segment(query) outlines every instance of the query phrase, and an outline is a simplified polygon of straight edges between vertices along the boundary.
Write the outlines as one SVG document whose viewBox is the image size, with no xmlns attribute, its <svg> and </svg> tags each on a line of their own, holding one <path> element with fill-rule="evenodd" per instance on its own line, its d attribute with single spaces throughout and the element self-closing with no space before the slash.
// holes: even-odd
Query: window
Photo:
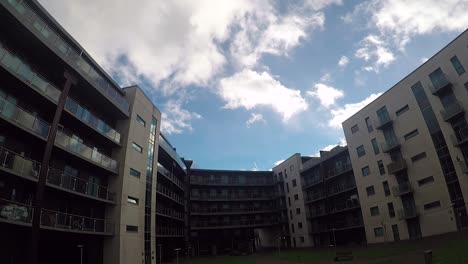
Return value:
<svg viewBox="0 0 468 264">
<path fill-rule="evenodd" d="M 288 203 L 290 207 L 291 205 L 291 200 L 289 196 L 288 198 Z"/>
<path fill-rule="evenodd" d="M 141 153 L 143 152 L 143 148 L 134 142 L 132 144 L 132 148 L 136 151 Z"/>
<path fill-rule="evenodd" d="M 415 162 L 420 160 L 426 158 L 426 156 L 427 156 L 425 152 L 421 152 L 423 153 L 420 153 L 412 157 L 411 158 L 412 162 Z"/>
<path fill-rule="evenodd" d="M 296 213 L 297 215 L 301 214 L 301 212 L 300 208 L 296 208 Z"/>
<path fill-rule="evenodd" d="M 468 92 L 468 83 L 467 81 L 464 85 L 465 88 Z"/>
<path fill-rule="evenodd" d="M 455 56 L 450 59 L 450 60 L 458 75 L 461 75 L 466 72 L 465 71 L 463 66 L 457 57 L 458 56 Z"/>
<path fill-rule="evenodd" d="M 141 125 L 145 127 L 146 125 L 146 124 L 145 120 L 138 115 L 136 117 L 137 122 L 141 124 Z"/>
<path fill-rule="evenodd" d="M 375 156 L 376 155 L 380 153 L 380 152 L 376 138 L 372 139 L 371 141 Z"/>
<path fill-rule="evenodd" d="M 351 130 L 352 134 L 357 133 L 355 132 L 359 131 L 358 125 L 357 124 L 355 125 L 352 127 L 351 126 Z"/>
<path fill-rule="evenodd" d="M 303 225 L 302 226 L 302 222 L 298 222 L 298 228 L 301 229 L 302 229 Z"/>
<path fill-rule="evenodd" d="M 381 184 L 383 184 L 383 188 L 384 190 L 385 196 L 390 196 L 391 194 L 388 182 L 386 181 L 385 181 Z"/>
<path fill-rule="evenodd" d="M 132 168 L 130 168 L 129 173 L 131 175 L 135 177 L 138 177 L 138 179 L 141 175 L 142 174 L 138 171 Z"/>
<path fill-rule="evenodd" d="M 369 133 L 373 131 L 373 127 L 370 121 L 369 117 L 367 117 L 366 119 L 365 117 L 365 122 Z"/>
<path fill-rule="evenodd" d="M 390 218 L 391 218 L 395 217 L 396 213 L 395 215 L 395 210 L 392 202 L 391 202 L 387 204 L 388 209 Z"/>
<path fill-rule="evenodd" d="M 436 208 L 441 207 L 441 205 L 440 201 L 436 201 L 436 202 L 429 203 L 424 205 L 424 210 L 428 210 Z"/>
<path fill-rule="evenodd" d="M 290 184 L 286 183 L 287 192 L 289 193 L 289 185 Z"/>
<path fill-rule="evenodd" d="M 295 187 L 297 186 L 297 182 L 296 179 L 293 179 L 292 182 L 292 186 Z"/>
<path fill-rule="evenodd" d="M 407 111 L 409 110 L 409 106 L 407 105 L 404 106 L 395 112 L 396 114 L 396 116 L 400 116 L 401 115 Z"/>
<path fill-rule="evenodd" d="M 370 208 L 371 216 L 378 216 L 380 214 L 378 206 L 375 206 Z"/>
<path fill-rule="evenodd" d="M 293 219 L 292 210 L 289 211 L 290 215 L 290 219 L 292 220 Z"/>
<path fill-rule="evenodd" d="M 385 168 L 383 163 L 382 160 L 378 160 L 377 163 L 380 175 L 384 175 L 385 173 Z"/>
<path fill-rule="evenodd" d="M 375 195 L 375 191 L 374 186 L 370 186 L 366 188 L 367 196 L 371 196 Z"/>
<path fill-rule="evenodd" d="M 419 133 L 418 129 L 416 129 L 410 132 L 405 135 L 404 136 L 404 137 L 406 141 L 418 135 L 419 135 Z"/>
<path fill-rule="evenodd" d="M 138 205 L 139 203 L 139 199 L 134 197 L 128 196 L 127 201 L 127 202 L 131 204 Z"/>
<path fill-rule="evenodd" d="M 383 107 L 376 112 L 380 122 L 380 124 L 383 124 L 389 121 L 390 119 L 388 112 L 386 108 L 386 106 Z"/>
<path fill-rule="evenodd" d="M 287 171 L 288 170 L 284 169 L 284 175 L 286 179 L 287 177 Z"/>
<path fill-rule="evenodd" d="M 293 171 L 294 169 L 294 165 L 291 165 L 290 167 L 290 171 Z"/>
<path fill-rule="evenodd" d="M 434 182 L 434 177 L 432 176 L 428 176 L 430 177 L 427 177 L 417 181 L 419 186 L 421 186 Z"/>
<path fill-rule="evenodd" d="M 126 227 L 126 231 L 129 232 L 138 232 L 138 226 L 128 225 Z"/>
<path fill-rule="evenodd" d="M 291 224 L 292 233 L 296 232 L 295 231 L 294 224 Z"/>
<path fill-rule="evenodd" d="M 367 166 L 361 169 L 362 171 L 362 176 L 367 176 L 371 173 L 370 172 L 369 166 Z"/>
<path fill-rule="evenodd" d="M 299 200 L 298 194 L 295 194 L 294 196 L 294 200 L 297 200 L 295 201 Z"/>
<path fill-rule="evenodd" d="M 305 243 L 305 239 L 304 236 L 301 236 L 300 238 L 300 242 L 303 243 Z"/>
<path fill-rule="evenodd" d="M 430 74 L 429 73 L 429 77 L 435 89 L 439 89 L 445 85 L 446 83 L 447 85 L 447 79 L 443 71 L 439 68 Z"/>
<path fill-rule="evenodd" d="M 356 148 L 356 149 L 358 157 L 361 157 L 365 155 L 365 150 L 363 145 L 360 146 Z"/>
<path fill-rule="evenodd" d="M 374 228 L 374 233 L 375 237 L 382 237 L 383 235 L 383 228 L 381 227 L 377 227 L 379 228 Z"/>
</svg>

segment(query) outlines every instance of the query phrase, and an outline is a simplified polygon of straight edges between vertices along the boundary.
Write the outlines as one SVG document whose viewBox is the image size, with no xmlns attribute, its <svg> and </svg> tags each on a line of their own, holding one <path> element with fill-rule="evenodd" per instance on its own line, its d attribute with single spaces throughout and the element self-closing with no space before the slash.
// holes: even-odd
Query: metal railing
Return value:
<svg viewBox="0 0 468 264">
<path fill-rule="evenodd" d="M 356 184 L 354 183 L 339 183 L 341 184 L 333 185 L 327 190 L 327 192 L 329 196 L 337 194 L 348 190 L 356 188 Z"/>
<path fill-rule="evenodd" d="M 397 160 L 396 160 L 387 165 L 387 170 L 389 174 L 395 174 L 401 171 L 406 169 L 407 168 L 407 164 L 405 159 L 399 159 Z"/>
<path fill-rule="evenodd" d="M 24 157 L 24 155 L 16 153 L 10 150 L 0 146 L 0 168 L 8 170 L 20 176 L 28 177 L 37 179 L 39 175 L 41 164 L 35 160 Z"/>
<path fill-rule="evenodd" d="M 216 194 L 215 195 L 205 194 L 191 194 L 191 198 L 195 200 L 247 200 L 268 200 L 273 199 L 276 197 L 274 195 L 256 194 L 251 194 L 237 195 L 229 194 L 225 195 L 221 194 L 220 195 Z"/>
<path fill-rule="evenodd" d="M 384 118 L 379 118 L 376 123 L 375 127 L 377 128 L 375 129 L 381 129 L 393 123 L 393 121 L 388 114 L 383 117 Z"/>
<path fill-rule="evenodd" d="M 414 207 L 412 208 L 407 208 L 399 209 L 398 212 L 398 218 L 401 220 L 409 219 L 414 218 L 418 216 L 418 210 Z"/>
<path fill-rule="evenodd" d="M 454 132 L 456 133 L 454 134 L 452 134 L 451 137 L 452 142 L 454 146 L 458 146 L 460 145 L 468 142 L 468 127 L 466 127 Z"/>
<path fill-rule="evenodd" d="M 451 102 L 446 106 L 445 106 L 443 110 L 440 111 L 444 121 L 448 121 L 459 114 L 463 113 L 464 111 L 464 109 L 458 100 L 456 100 Z"/>
<path fill-rule="evenodd" d="M 178 154 L 174 149 L 169 142 L 168 143 L 164 137 L 160 135 L 159 138 L 159 146 L 163 148 L 177 163 L 184 171 L 186 168 L 186 167 L 184 163 Z"/>
<path fill-rule="evenodd" d="M 184 204 L 184 200 L 183 196 L 179 195 L 170 189 L 163 185 L 159 183 L 158 183 L 156 188 L 157 192 L 181 204 Z"/>
<path fill-rule="evenodd" d="M 351 200 L 349 200 L 341 203 L 337 203 L 329 205 L 328 210 L 328 214 L 341 212 L 344 211 L 360 207 L 360 203 L 359 200 L 355 199 Z"/>
<path fill-rule="evenodd" d="M 37 135 L 47 140 L 49 133 L 50 129 L 50 125 L 46 122 L 38 118 L 34 115 L 16 105 L 0 96 L 0 117 L 1 117 L 27 130 L 32 132 Z"/>
<path fill-rule="evenodd" d="M 399 141 L 395 139 L 394 140 L 390 142 L 382 143 L 381 146 L 382 152 L 387 153 L 393 150 L 398 148 L 400 145 Z"/>
<path fill-rule="evenodd" d="M 56 144 L 88 160 L 98 164 L 114 172 L 117 172 L 117 161 L 114 160 L 94 149 L 88 146 L 76 139 L 71 137 L 63 132 L 57 132 L 56 141 L 55 139 Z"/>
<path fill-rule="evenodd" d="M 330 171 L 329 169 L 326 179 L 335 177 L 336 176 L 348 171 L 352 170 L 352 166 L 351 163 L 345 163 L 340 166 L 336 167 L 337 166 L 333 167 Z"/>
<path fill-rule="evenodd" d="M 27 224 L 31 224 L 33 216 L 33 209 L 31 205 L 24 204 L 0 198 L 0 220 L 8 222 L 17 222 Z"/>
<path fill-rule="evenodd" d="M 429 83 L 428 85 L 430 90 L 432 94 L 437 94 L 442 91 L 446 88 L 450 87 L 451 85 L 450 81 L 449 81 L 446 76 L 442 71 L 441 73 L 436 80 L 435 78 L 433 82 L 431 79 L 432 83 L 433 84 Z"/>
<path fill-rule="evenodd" d="M 183 181 L 178 178 L 172 173 L 161 165 L 161 164 L 158 163 L 157 166 L 157 171 L 171 181 L 176 185 L 183 190 L 184 189 L 183 184 L 184 186 Z"/>
<path fill-rule="evenodd" d="M 320 183 L 323 183 L 323 179 L 321 177 L 317 177 L 309 179 L 309 177 L 305 176 L 304 179 L 304 184 L 303 189 L 306 189 L 311 187 Z"/>
<path fill-rule="evenodd" d="M 180 237 L 184 236 L 185 232 L 184 233 L 184 228 L 174 227 L 163 227 L 157 226 L 156 229 L 156 236 L 163 237 Z"/>
<path fill-rule="evenodd" d="M 191 184 L 213 185 L 271 185 L 275 183 L 276 182 L 272 179 L 274 178 L 266 179 L 247 179 L 241 180 L 238 178 L 234 177 L 230 177 L 226 179 L 217 178 L 213 179 L 207 178 L 208 177 L 197 176 L 193 176 L 189 179 Z"/>
<path fill-rule="evenodd" d="M 398 186 L 393 186 L 393 193 L 395 197 L 396 197 L 409 193 L 411 193 L 413 190 L 412 186 L 410 182 L 406 182 L 398 184 Z"/>
<path fill-rule="evenodd" d="M 177 211 L 173 209 L 159 205 L 158 203 L 156 206 L 156 213 L 162 215 L 184 221 L 184 212 Z"/>
<path fill-rule="evenodd" d="M 275 225 L 279 223 L 279 219 L 253 219 L 249 220 L 233 220 L 219 221 L 215 220 L 209 221 L 192 221 L 191 223 L 191 227 L 194 228 L 206 228 L 206 229 L 223 227 L 232 226 L 256 226 L 271 225 Z"/>
<path fill-rule="evenodd" d="M 272 206 L 268 207 L 238 207 L 220 208 L 192 207 L 191 209 L 191 213 L 207 214 L 208 215 L 212 214 L 235 213 L 253 213 L 268 212 L 272 212 L 276 211 L 276 210 L 275 206 Z"/>
<path fill-rule="evenodd" d="M 307 197 L 305 201 L 307 203 L 317 201 L 326 197 L 326 193 L 324 190 L 323 192 L 319 192 L 307 193 Z"/>
</svg>

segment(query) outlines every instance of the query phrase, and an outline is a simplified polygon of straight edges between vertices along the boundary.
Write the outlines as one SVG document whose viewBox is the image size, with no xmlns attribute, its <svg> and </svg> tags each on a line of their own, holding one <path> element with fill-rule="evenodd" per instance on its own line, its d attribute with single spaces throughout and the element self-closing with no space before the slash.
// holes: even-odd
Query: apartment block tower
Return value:
<svg viewBox="0 0 468 264">
<path fill-rule="evenodd" d="M 465 112 L 468 107 L 468 76 L 464 69 L 468 66 L 468 31 L 465 31 L 440 51 L 382 95 L 344 122 L 343 125 L 362 209 L 368 242 L 373 243 L 406 239 L 412 239 L 445 233 L 468 227 L 467 211 L 468 195 L 468 128 Z"/>
<path fill-rule="evenodd" d="M 79 263 L 81 257 L 84 263 L 156 263 L 156 179 L 158 164 L 158 143 L 161 114 L 139 87 L 134 86 L 121 89 L 84 50 L 35 0 L 28 1 L 6 0 L 0 2 L 0 231 L 0 263 Z"/>
<path fill-rule="evenodd" d="M 361 244 L 366 243 L 364 227 L 358 192 L 347 147 L 338 146 L 330 151 L 320 151 L 320 157 L 314 157 L 303 163 L 301 172 L 304 200 L 307 211 L 307 216 L 309 220 L 310 232 L 313 245 L 318 246 Z"/>
<path fill-rule="evenodd" d="M 286 217 L 284 195 L 279 191 L 278 182 L 271 171 L 235 171 L 223 170 L 189 169 L 190 185 L 190 235 L 192 254 L 196 255 L 209 254 L 214 255 L 227 253 L 246 252 L 253 252 L 258 247 L 272 246 L 277 247 L 286 242 Z"/>
</svg>

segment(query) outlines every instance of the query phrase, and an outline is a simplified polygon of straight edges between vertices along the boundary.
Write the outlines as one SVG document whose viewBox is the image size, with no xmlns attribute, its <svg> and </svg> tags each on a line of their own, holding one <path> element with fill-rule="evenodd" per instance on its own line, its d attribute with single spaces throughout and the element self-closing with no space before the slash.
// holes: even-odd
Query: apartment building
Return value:
<svg viewBox="0 0 468 264">
<path fill-rule="evenodd" d="M 121 89 L 84 50 L 35 0 L 29 1 L 0 1 L 0 223 L 0 263 L 79 263 L 81 257 L 85 263 L 155 263 L 156 255 L 156 178 L 159 129 L 161 113 L 137 86 Z"/>
<path fill-rule="evenodd" d="M 468 106 L 468 76 L 464 69 L 468 66 L 468 32 L 465 31 L 448 45 L 382 95 L 347 120 L 343 124 L 361 204 L 368 243 L 373 243 L 411 239 L 445 233 L 468 227 L 467 211 L 468 193 L 468 173 L 467 169 L 468 147 L 468 128 L 465 112 Z"/>
<path fill-rule="evenodd" d="M 338 146 L 329 151 L 320 151 L 320 157 L 314 157 L 304 162 L 300 173 L 302 180 L 302 184 L 305 204 L 309 221 L 310 232 L 313 245 L 317 246 L 362 244 L 366 242 L 362 215 L 359 196 L 347 147 Z"/>
<path fill-rule="evenodd" d="M 309 247 L 313 246 L 313 242 L 309 232 L 304 201 L 304 194 L 302 190 L 301 172 L 303 163 L 311 157 L 302 157 L 298 152 L 273 168 L 273 172 L 278 178 L 282 179 L 283 185 L 286 185 L 285 192 L 287 202 L 286 202 L 289 226 L 290 240 L 289 242 L 292 247 Z"/>
<path fill-rule="evenodd" d="M 209 254 L 214 255 L 228 253 L 254 252 L 259 246 L 276 246 L 280 243 L 286 243 L 286 217 L 284 195 L 278 192 L 279 188 L 272 171 L 237 171 L 223 170 L 189 169 L 190 185 L 190 235 L 192 254 L 196 255 Z"/>
</svg>

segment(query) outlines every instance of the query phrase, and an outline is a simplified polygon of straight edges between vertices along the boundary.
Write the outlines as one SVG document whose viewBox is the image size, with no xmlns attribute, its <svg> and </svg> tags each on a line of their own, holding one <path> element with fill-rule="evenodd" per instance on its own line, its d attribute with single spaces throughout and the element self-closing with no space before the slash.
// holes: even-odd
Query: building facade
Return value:
<svg viewBox="0 0 468 264">
<path fill-rule="evenodd" d="M 465 110 L 468 106 L 468 76 L 464 69 L 468 66 L 468 32 L 465 31 L 443 49 L 382 95 L 347 120 L 343 124 L 362 208 L 368 243 L 413 239 L 455 231 L 468 226 L 467 211 L 468 194 L 467 159 L 468 126 L 466 120 Z"/>
</svg>

